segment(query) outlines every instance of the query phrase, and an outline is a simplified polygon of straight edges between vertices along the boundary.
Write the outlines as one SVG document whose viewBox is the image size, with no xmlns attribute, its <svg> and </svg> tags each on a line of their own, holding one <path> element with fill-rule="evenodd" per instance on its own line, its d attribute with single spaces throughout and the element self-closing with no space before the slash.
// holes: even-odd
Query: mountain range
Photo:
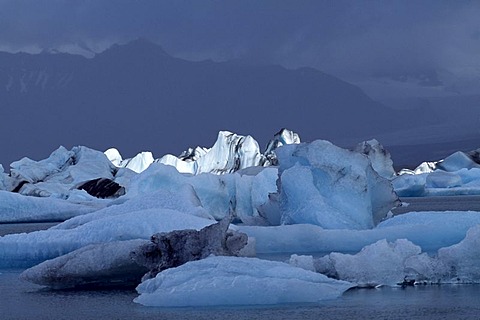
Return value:
<svg viewBox="0 0 480 320">
<path fill-rule="evenodd" d="M 415 119 L 408 120 L 404 112 L 387 108 L 382 104 L 373 100 L 357 87 L 333 76 L 311 68 L 289 69 L 276 65 L 258 65 L 237 61 L 224 62 L 184 60 L 170 56 L 159 46 L 142 38 L 123 45 L 115 45 L 91 58 L 65 53 L 0 53 L 0 114 L 2 121 L 0 128 L 0 163 L 5 165 L 24 156 L 36 159 L 44 158 L 61 144 L 67 148 L 77 145 L 85 145 L 98 150 L 116 147 L 125 155 L 133 155 L 142 150 L 151 150 L 157 157 L 167 153 L 177 154 L 191 146 L 212 144 L 220 129 L 251 135 L 261 142 L 267 143 L 273 133 L 285 127 L 298 132 L 303 140 L 326 139 L 345 146 L 387 132 L 415 125 Z"/>
</svg>

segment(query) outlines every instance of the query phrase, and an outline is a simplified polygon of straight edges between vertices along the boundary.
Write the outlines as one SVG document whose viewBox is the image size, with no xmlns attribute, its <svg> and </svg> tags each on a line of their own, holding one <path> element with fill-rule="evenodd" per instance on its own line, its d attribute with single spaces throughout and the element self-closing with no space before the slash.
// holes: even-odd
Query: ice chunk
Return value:
<svg viewBox="0 0 480 320">
<path fill-rule="evenodd" d="M 362 229 L 370 228 L 379 223 L 398 202 L 398 198 L 395 193 L 389 180 L 381 177 L 372 169 L 371 163 L 365 155 L 337 147 L 326 141 L 318 140 L 308 144 L 288 145 L 278 149 L 276 153 L 279 161 L 280 189 L 279 201 L 282 212 L 282 222 L 287 224 L 304 223 L 317 224 L 326 228 L 339 228 Z"/>
<path fill-rule="evenodd" d="M 154 158 L 152 153 L 147 151 L 138 153 L 135 157 L 127 159 L 123 159 L 119 151 L 115 148 L 110 148 L 104 152 L 105 156 L 110 160 L 113 165 L 120 168 L 126 168 L 131 170 L 137 173 L 144 171 L 150 164 L 154 162 Z"/>
<path fill-rule="evenodd" d="M 277 168 L 266 168 L 255 175 L 228 174 L 224 175 L 204 174 L 200 174 L 195 176 L 180 174 L 175 168 L 156 163 L 154 163 L 146 170 L 137 176 L 133 178 L 130 184 L 126 186 L 127 196 L 134 197 L 137 195 L 150 193 L 156 190 L 175 189 L 183 188 L 182 186 L 188 185 L 192 187 L 201 204 L 215 219 L 220 220 L 226 216 L 232 214 L 246 223 L 265 223 L 266 218 L 263 216 L 262 205 L 268 202 L 269 193 L 276 192 Z"/>
<path fill-rule="evenodd" d="M 37 162 L 26 158 L 11 164 L 12 187 L 14 191 L 27 195 L 68 199 L 72 193 L 75 194 L 75 188 L 84 182 L 100 178 L 114 179 L 113 174 L 116 169 L 103 153 L 98 151 L 83 147 L 75 147 L 70 151 L 62 147 L 55 151 L 46 159 Z"/>
<path fill-rule="evenodd" d="M 284 145 L 293 144 L 297 144 L 301 143 L 300 138 L 298 134 L 290 130 L 284 128 L 275 134 L 273 139 L 269 141 L 265 150 L 264 154 L 267 161 L 263 165 L 278 165 L 278 161 L 275 152 L 276 149 Z"/>
<path fill-rule="evenodd" d="M 462 185 L 462 180 L 460 176 L 454 173 L 450 172 L 446 172 L 437 170 L 431 173 L 426 177 L 426 181 L 425 186 L 428 188 L 449 188 L 458 187 Z"/>
<path fill-rule="evenodd" d="M 48 221 L 54 221 L 65 220 L 80 215 L 92 212 L 102 207 L 102 204 L 98 203 L 82 204 L 77 204 L 54 198 L 46 198 L 30 197 L 5 191 L 0 191 L 0 222 L 25 222 Z"/>
<path fill-rule="evenodd" d="M 443 263 L 449 267 L 450 273 L 450 282 L 473 283 L 480 283 L 480 225 L 477 225 L 469 230 L 464 240 L 457 244 L 444 248 L 439 249 L 438 253 L 438 257 Z"/>
<path fill-rule="evenodd" d="M 471 157 L 463 152 L 459 151 L 449 156 L 442 161 L 438 162 L 436 166 L 437 169 L 443 170 L 448 172 L 452 172 L 457 171 L 463 168 L 471 169 L 472 168 L 480 168 L 480 165 L 475 162 Z"/>
<path fill-rule="evenodd" d="M 332 253 L 315 261 L 316 268 L 330 275 L 335 275 L 335 278 L 356 283 L 360 286 L 395 285 L 402 282 L 405 277 L 405 259 L 421 254 L 421 248 L 404 239 L 399 239 L 392 243 L 382 240 L 365 247 L 358 253 L 354 255 L 338 253 Z"/>
<path fill-rule="evenodd" d="M 417 197 L 424 196 L 426 193 L 425 187 L 426 183 L 427 174 L 404 174 L 400 175 L 392 181 L 395 191 L 400 197 Z"/>
<path fill-rule="evenodd" d="M 284 263 L 262 260 L 254 258 L 224 257 L 210 257 L 199 261 L 190 262 L 179 267 L 163 271 L 154 278 L 141 283 L 136 289 L 140 295 L 133 301 L 148 306 L 171 307 L 194 306 L 243 305 L 269 305 L 291 303 L 315 303 L 322 300 L 336 298 L 353 285 L 349 283 L 330 279 L 320 274 L 294 267 Z"/>
<path fill-rule="evenodd" d="M 104 152 L 105 156 L 112 162 L 112 164 L 118 167 L 121 167 L 121 164 L 123 160 L 121 155 L 119 151 L 115 148 L 110 148 Z"/>
<path fill-rule="evenodd" d="M 114 286 L 133 286 L 139 284 L 142 276 L 149 270 L 137 264 L 130 257 L 130 253 L 136 250 L 147 242 L 146 240 L 131 240 L 129 241 L 117 241 L 105 243 L 89 245 L 51 260 L 48 260 L 42 263 L 24 271 L 20 276 L 21 279 L 37 284 L 51 287 L 57 289 L 61 289 L 87 286 L 91 287 Z"/>
<path fill-rule="evenodd" d="M 434 252 L 440 248 L 453 245 L 464 239 L 468 229 L 480 223 L 480 214 L 476 212 L 412 212 L 396 216 L 381 223 L 375 229 L 363 230 L 338 230 L 324 229 L 318 226 L 306 224 L 287 225 L 272 227 L 250 226 L 239 226 L 239 230 L 256 239 L 256 252 L 260 254 L 281 253 L 303 253 L 301 254 L 340 252 L 358 252 L 365 246 L 384 239 L 391 242 L 404 238 L 419 246 L 426 252 Z"/>
<path fill-rule="evenodd" d="M 232 256 L 238 256 L 247 243 L 248 239 L 246 234 L 228 230 L 232 218 L 228 217 L 215 224 L 206 227 L 199 230 L 178 230 L 165 233 L 160 233 L 154 234 L 151 238 L 151 242 L 140 247 L 132 253 L 133 259 L 140 265 L 147 267 L 150 271 L 145 275 L 143 279 L 148 279 L 154 277 L 160 272 L 166 269 L 179 266 L 188 262 L 203 259 L 211 255 Z"/>
<path fill-rule="evenodd" d="M 147 168 L 154 162 L 154 158 L 152 153 L 150 152 L 141 152 L 134 157 L 130 159 L 126 159 L 122 161 L 121 166 L 129 169 L 135 172 L 139 173 L 143 171 Z"/>
<path fill-rule="evenodd" d="M 301 268 L 307 270 L 315 272 L 316 270 L 314 265 L 314 261 L 313 256 L 309 255 L 302 255 L 293 254 L 290 258 L 289 263 L 290 265 Z"/>
<path fill-rule="evenodd" d="M 13 234 L 0 237 L 0 267 L 31 266 L 35 264 L 70 252 L 90 244 L 137 239 L 149 239 L 152 234 L 160 232 L 168 232 L 173 230 L 194 229 L 198 230 L 215 222 L 214 221 L 168 209 L 160 209 L 156 208 L 129 212 L 117 215 L 110 215 L 86 223 L 71 229 L 53 229 L 38 231 L 26 234 Z"/>
<path fill-rule="evenodd" d="M 241 136 L 228 131 L 220 131 L 216 141 L 212 148 L 205 152 L 198 152 L 195 160 L 191 157 L 187 157 L 188 161 L 188 165 L 181 164 L 184 160 L 177 161 L 174 156 L 168 155 L 160 159 L 159 162 L 164 164 L 175 165 L 180 172 L 196 174 L 205 173 L 211 173 L 218 174 L 231 173 L 244 168 L 261 165 L 264 158 L 260 151 L 258 144 L 251 136 Z"/>
<path fill-rule="evenodd" d="M 408 240 L 400 239 L 392 243 L 382 240 L 365 247 L 358 253 L 353 255 L 338 253 L 332 253 L 315 261 L 315 266 L 318 271 L 335 278 L 356 283 L 362 286 L 391 285 L 416 282 L 425 283 L 480 283 L 480 254 L 478 250 L 480 243 L 480 224 L 469 229 L 466 236 L 460 243 L 438 249 L 438 256 L 430 256 L 425 253 L 421 253 L 421 249 Z"/>
<path fill-rule="evenodd" d="M 382 177 L 389 179 L 393 179 L 396 175 L 396 174 L 393 168 L 393 162 L 390 154 L 377 140 L 373 139 L 368 141 L 362 142 L 356 146 L 355 151 L 366 155 L 370 159 L 373 169 Z"/>
<path fill-rule="evenodd" d="M 46 159 L 37 162 L 28 158 L 24 158 L 11 164 L 11 176 L 20 181 L 26 181 L 30 183 L 35 183 L 43 180 L 47 177 L 61 171 L 66 167 L 74 163 L 75 151 L 69 151 L 62 146 L 56 150 Z"/>
<path fill-rule="evenodd" d="M 107 218 L 124 214 L 131 212 L 152 209 L 169 209 L 181 212 L 185 214 L 190 214 L 199 217 L 213 220 L 213 217 L 203 208 L 193 188 L 189 185 L 185 185 L 173 191 L 167 190 L 160 190 L 153 192 L 138 195 L 132 198 L 120 198 L 111 205 L 107 207 L 91 213 L 75 217 L 64 222 L 54 227 L 56 229 L 71 229 L 90 222 L 96 220 Z"/>
</svg>

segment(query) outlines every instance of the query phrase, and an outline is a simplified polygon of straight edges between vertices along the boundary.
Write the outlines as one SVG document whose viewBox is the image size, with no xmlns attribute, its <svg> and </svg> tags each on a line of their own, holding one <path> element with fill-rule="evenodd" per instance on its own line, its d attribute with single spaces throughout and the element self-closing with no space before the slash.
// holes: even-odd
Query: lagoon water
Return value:
<svg viewBox="0 0 480 320">
<path fill-rule="evenodd" d="M 285 305 L 269 307 L 253 307 L 249 306 L 230 308 L 225 307 L 211 308 L 184 308 L 172 309 L 145 307 L 132 302 L 137 295 L 134 289 L 83 291 L 53 291 L 22 281 L 18 277 L 22 270 L 0 270 L 0 319 L 174 319 L 227 319 L 231 320 L 244 319 L 362 319 L 480 319 L 480 285 L 472 285 L 421 286 L 402 288 L 356 289 L 348 291 L 339 299 L 324 301 L 314 305 Z M 22 232 L 49 227 L 50 225 L 40 224 L 0 225 L 0 235 L 15 232 Z"/>
</svg>

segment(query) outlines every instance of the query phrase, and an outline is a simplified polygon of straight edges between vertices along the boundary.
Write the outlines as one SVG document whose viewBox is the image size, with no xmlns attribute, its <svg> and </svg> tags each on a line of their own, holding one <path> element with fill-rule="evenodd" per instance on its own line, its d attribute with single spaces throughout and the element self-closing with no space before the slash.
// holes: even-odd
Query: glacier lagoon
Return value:
<svg viewBox="0 0 480 320">
<path fill-rule="evenodd" d="M 40 221 L 58 219 L 69 219 L 50 230 L 0 238 L 3 269 L 24 263 L 25 267 L 63 255 L 91 244 L 105 242 L 147 239 L 155 232 L 191 228 L 198 230 L 232 213 L 237 221 L 233 228 L 255 239 L 255 246 L 259 257 L 290 252 L 302 254 L 339 252 L 330 255 L 326 261 L 305 257 L 290 259 L 291 266 L 309 269 L 316 263 L 316 270 L 334 277 L 372 286 L 382 284 L 394 285 L 414 268 L 416 280 L 431 282 L 438 275 L 441 283 L 479 283 L 475 260 L 479 258 L 472 251 L 479 231 L 480 217 L 475 211 L 455 211 L 475 208 L 436 207 L 425 205 L 420 211 L 394 217 L 387 211 L 400 204 L 394 191 L 410 196 L 417 196 L 474 195 L 479 193 L 479 166 L 474 154 L 458 154 L 437 163 L 428 163 L 397 176 L 388 155 L 375 140 L 360 144 L 354 151 L 344 150 L 324 141 L 302 144 L 292 135 L 277 136 L 277 141 L 282 140 L 287 146 L 274 143 L 278 149 L 272 154 L 261 154 L 254 140 L 240 137 L 228 132 L 219 134 L 218 143 L 211 149 L 192 149 L 184 155 L 163 164 L 142 152 L 135 161 L 117 161 L 89 148 L 77 147 L 70 151 L 60 147 L 49 159 L 39 162 L 23 159 L 13 164 L 10 174 L 2 176 L 3 219 Z M 342 256 L 342 252 L 356 253 L 361 250 L 386 267 L 393 267 L 381 260 L 382 252 L 395 258 L 399 267 L 395 278 L 374 277 L 363 281 L 354 271 L 342 267 L 343 261 L 355 261 L 366 268 L 361 256 Z M 188 263 L 174 275 L 189 280 L 203 266 Z M 303 272 L 308 279 L 313 276 L 300 269 L 293 269 L 286 264 L 281 265 L 283 275 L 296 274 L 290 281 L 297 281 Z M 256 276 L 275 265 L 238 259 L 258 269 Z M 99 199 L 98 195 L 111 194 L 97 189 L 115 185 L 110 199 Z M 364 291 L 350 289 L 338 301 Z M 430 258 L 421 252 L 435 253 L 438 249 L 439 259 Z M 408 197 L 399 208 L 408 210 Z M 185 167 L 186 162 L 190 163 L 185 175 L 179 174 Z M 373 274 L 385 272 L 382 268 L 373 268 Z M 317 306 L 334 303 L 318 300 Z M 227 272 L 234 265 L 225 263 Z M 277 279 L 271 290 L 281 283 Z M 4 269 L 5 276 L 13 273 Z"/>
</svg>

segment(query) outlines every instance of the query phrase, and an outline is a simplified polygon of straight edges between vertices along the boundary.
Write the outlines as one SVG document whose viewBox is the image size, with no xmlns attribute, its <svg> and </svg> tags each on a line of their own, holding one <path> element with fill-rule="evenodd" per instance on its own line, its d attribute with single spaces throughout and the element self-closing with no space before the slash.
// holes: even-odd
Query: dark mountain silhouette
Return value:
<svg viewBox="0 0 480 320">
<path fill-rule="evenodd" d="M 0 162 L 5 165 L 24 156 L 40 160 L 59 146 L 85 145 L 100 150 L 115 146 L 127 157 L 143 150 L 151 150 L 158 157 L 165 153 L 178 153 L 190 146 L 200 145 L 211 146 L 219 130 L 227 130 L 252 135 L 263 145 L 280 129 L 286 127 L 298 132 L 303 140 L 324 139 L 357 142 L 379 132 L 402 126 L 399 114 L 372 100 L 357 87 L 332 76 L 310 68 L 291 70 L 278 66 L 261 66 L 237 62 L 187 61 L 169 56 L 161 47 L 141 39 L 124 45 L 116 45 L 90 59 L 77 55 L 44 53 L 38 54 L 0 53 L 0 107 L 1 120 Z"/>
</svg>

